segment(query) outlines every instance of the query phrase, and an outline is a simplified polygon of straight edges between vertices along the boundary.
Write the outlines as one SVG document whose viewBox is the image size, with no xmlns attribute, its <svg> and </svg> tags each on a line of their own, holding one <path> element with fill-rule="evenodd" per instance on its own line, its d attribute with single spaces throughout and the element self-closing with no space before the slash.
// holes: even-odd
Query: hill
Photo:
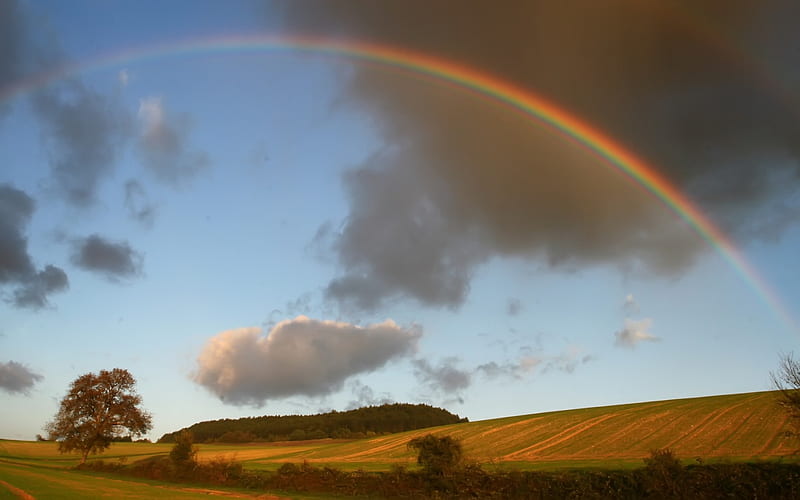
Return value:
<svg viewBox="0 0 800 500">
<path fill-rule="evenodd" d="M 328 413 L 313 415 L 265 416 L 234 419 L 225 419 L 201 422 L 184 429 L 193 433 L 196 442 L 223 442 L 232 443 L 257 441 L 298 441 L 312 439 L 337 438 L 361 438 L 377 434 L 395 433 L 405 431 L 457 423 L 467 421 L 443 409 L 423 404 L 397 404 L 376 405 L 343 412 L 332 411 Z M 180 431 L 166 434 L 159 439 L 159 443 L 175 442 L 175 437 Z"/>
<path fill-rule="evenodd" d="M 370 468 L 370 464 L 386 464 L 411 461 L 413 457 L 406 444 L 410 439 L 425 434 L 450 435 L 461 440 L 467 457 L 481 463 L 515 462 L 526 468 L 525 463 L 543 466 L 562 462 L 566 465 L 635 461 L 639 463 L 654 449 L 670 447 L 683 459 L 701 459 L 728 458 L 739 459 L 779 457 L 791 454 L 798 446 L 785 438 L 784 433 L 789 429 L 787 415 L 775 402 L 777 393 L 773 392 L 750 393 L 630 404 L 552 412 L 495 419 L 400 433 L 347 442 L 304 443 L 298 447 L 287 446 L 280 452 L 272 449 L 267 456 L 260 456 L 256 450 L 238 455 L 254 465 L 303 460 L 320 463 L 351 464 Z"/>
</svg>

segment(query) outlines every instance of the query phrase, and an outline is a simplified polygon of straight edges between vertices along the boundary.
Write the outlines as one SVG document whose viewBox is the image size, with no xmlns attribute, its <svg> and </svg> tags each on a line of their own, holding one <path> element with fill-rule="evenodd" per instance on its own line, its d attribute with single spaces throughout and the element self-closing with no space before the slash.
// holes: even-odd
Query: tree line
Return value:
<svg viewBox="0 0 800 500">
<path fill-rule="evenodd" d="M 164 434 L 157 442 L 162 443 L 173 443 L 182 431 L 189 431 L 194 437 L 194 441 L 200 443 L 221 442 L 284 441 L 331 438 L 360 438 L 381 434 L 393 433 L 469 421 L 443 409 L 424 404 L 410 404 L 396 403 L 377 406 L 370 406 L 344 412 L 334 411 L 313 415 L 290 415 L 247 417 L 235 419 L 224 419 L 201 422 L 175 432 Z"/>
</svg>

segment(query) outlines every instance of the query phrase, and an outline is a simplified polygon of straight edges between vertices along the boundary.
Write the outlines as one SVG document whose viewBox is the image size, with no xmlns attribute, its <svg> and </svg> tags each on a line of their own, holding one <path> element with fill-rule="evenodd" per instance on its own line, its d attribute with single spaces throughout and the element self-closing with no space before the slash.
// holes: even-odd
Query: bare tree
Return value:
<svg viewBox="0 0 800 500">
<path fill-rule="evenodd" d="M 113 438 L 128 435 L 141 435 L 152 429 L 152 416 L 140 408 L 141 398 L 135 391 L 135 379 L 127 370 L 116 368 L 111 371 L 102 370 L 97 374 L 89 373 L 81 376 L 72 382 L 69 392 L 61 401 L 59 410 L 54 419 L 45 426 L 50 438 L 57 441 L 59 449 L 62 453 L 78 450 L 82 455 L 81 464 L 85 463 L 89 453 L 99 453 L 108 448 Z"/>
<path fill-rule="evenodd" d="M 770 375 L 773 385 L 780 393 L 779 403 L 786 409 L 789 414 L 795 430 L 793 434 L 796 436 L 800 435 L 800 360 L 796 360 L 791 353 L 781 355 L 777 372 L 771 372 Z"/>
</svg>

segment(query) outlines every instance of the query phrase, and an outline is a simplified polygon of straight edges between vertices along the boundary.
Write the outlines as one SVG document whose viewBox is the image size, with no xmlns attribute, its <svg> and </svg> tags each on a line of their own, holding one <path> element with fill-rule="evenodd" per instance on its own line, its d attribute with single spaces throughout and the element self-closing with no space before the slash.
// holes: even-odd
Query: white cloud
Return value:
<svg viewBox="0 0 800 500">
<path fill-rule="evenodd" d="M 265 336 L 261 328 L 244 328 L 225 331 L 210 339 L 198 358 L 198 369 L 192 378 L 228 403 L 263 405 L 267 400 L 294 396 L 322 396 L 338 391 L 349 377 L 379 369 L 389 361 L 413 354 L 423 331 L 417 327 L 403 328 L 390 320 L 364 327 L 342 322 L 314 320 L 303 316 L 277 323 Z"/>
<path fill-rule="evenodd" d="M 660 338 L 650 333 L 649 331 L 653 323 L 652 319 L 647 318 L 640 320 L 635 320 L 627 318 L 622 330 L 615 332 L 615 346 L 633 348 L 642 341 L 659 341 Z"/>
</svg>

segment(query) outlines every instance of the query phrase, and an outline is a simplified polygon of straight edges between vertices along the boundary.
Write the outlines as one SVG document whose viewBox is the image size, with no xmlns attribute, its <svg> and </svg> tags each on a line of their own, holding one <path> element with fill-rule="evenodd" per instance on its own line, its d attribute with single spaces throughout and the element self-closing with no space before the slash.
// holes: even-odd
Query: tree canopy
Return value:
<svg viewBox="0 0 800 500">
<path fill-rule="evenodd" d="M 262 416 L 199 422 L 185 429 L 191 431 L 196 442 L 246 442 L 258 440 L 269 441 L 298 440 L 330 438 L 362 438 L 369 435 L 400 432 L 428 427 L 458 423 L 467 420 L 440 408 L 422 404 L 415 405 L 396 403 L 377 406 L 372 406 L 341 412 L 334 411 L 322 414 L 311 415 Z M 180 431 L 163 435 L 158 442 L 165 443 L 175 442 Z"/>
<path fill-rule="evenodd" d="M 102 370 L 97 374 L 91 373 L 84 374 L 73 381 L 67 394 L 60 403 L 59 410 L 54 419 L 45 426 L 50 438 L 57 441 L 59 449 L 62 453 L 78 450 L 82 455 L 81 463 L 85 462 L 89 453 L 98 453 L 108 448 L 114 438 L 126 435 L 142 435 L 152 428 L 152 416 L 140 407 L 142 399 L 135 391 L 136 380 L 127 370 L 116 368 L 110 371 Z"/>
</svg>

